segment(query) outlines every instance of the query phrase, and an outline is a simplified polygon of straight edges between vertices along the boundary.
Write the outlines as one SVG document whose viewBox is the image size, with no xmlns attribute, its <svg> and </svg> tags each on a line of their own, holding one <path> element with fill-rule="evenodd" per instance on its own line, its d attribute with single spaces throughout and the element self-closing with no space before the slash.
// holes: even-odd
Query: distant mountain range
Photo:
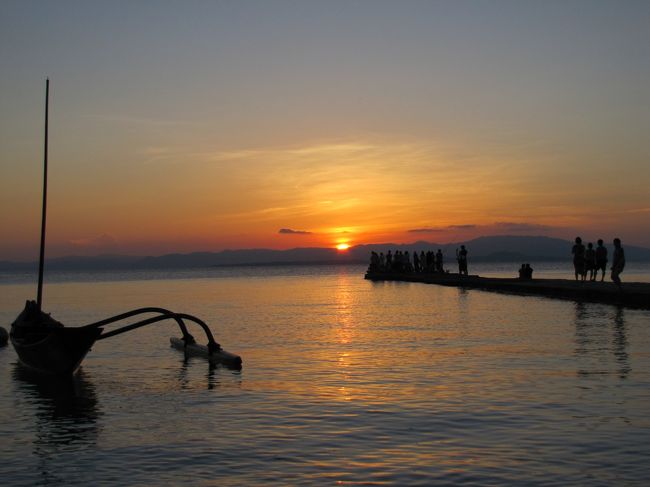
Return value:
<svg viewBox="0 0 650 487">
<path fill-rule="evenodd" d="M 298 248 L 286 250 L 255 249 L 229 250 L 217 252 L 200 252 L 143 257 L 139 256 L 105 255 L 90 257 L 73 256 L 50 259 L 46 260 L 46 268 L 52 270 L 161 269 L 193 268 L 219 266 L 309 264 L 368 263 L 371 251 L 383 252 L 399 250 L 412 252 L 442 249 L 446 262 L 455 261 L 455 251 L 462 243 L 468 248 L 470 261 L 479 262 L 531 262 L 547 260 L 570 261 L 573 242 L 561 239 L 539 236 L 489 236 L 458 243 L 443 244 L 421 241 L 410 244 L 374 244 L 354 246 L 344 252 L 329 248 Z M 0 261 L 0 271 L 36 271 L 39 265 L 35 262 L 20 262 Z M 624 245 L 627 261 L 650 261 L 650 249 Z M 610 256 L 613 249 L 608 246 Z"/>
</svg>

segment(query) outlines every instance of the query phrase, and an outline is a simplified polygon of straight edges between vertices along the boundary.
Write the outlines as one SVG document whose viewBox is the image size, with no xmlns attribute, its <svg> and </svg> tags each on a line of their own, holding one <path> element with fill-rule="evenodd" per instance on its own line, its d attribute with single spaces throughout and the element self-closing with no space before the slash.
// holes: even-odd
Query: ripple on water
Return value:
<svg viewBox="0 0 650 487">
<path fill-rule="evenodd" d="M 381 485 L 642 485 L 650 476 L 650 423 L 647 412 L 650 371 L 648 312 L 411 284 L 377 285 L 365 281 L 345 268 L 319 275 L 281 275 L 90 283 L 61 282 L 47 288 L 55 315 L 77 324 L 144 304 L 162 304 L 171 309 L 189 310 L 209 321 L 221 343 L 244 356 L 242 371 L 208 367 L 202 359 L 187 360 L 168 346 L 168 336 L 178 334 L 173 325 L 143 330 L 97 343 L 74 382 L 57 385 L 27 378 L 16 364 L 13 349 L 0 349 L 0 412 L 13 420 L 0 423 L 2 478 L 10 485 L 159 485 L 163 484 L 222 485 L 322 485 L 331 483 Z M 5 297 L 24 290 L 4 285 Z"/>
</svg>

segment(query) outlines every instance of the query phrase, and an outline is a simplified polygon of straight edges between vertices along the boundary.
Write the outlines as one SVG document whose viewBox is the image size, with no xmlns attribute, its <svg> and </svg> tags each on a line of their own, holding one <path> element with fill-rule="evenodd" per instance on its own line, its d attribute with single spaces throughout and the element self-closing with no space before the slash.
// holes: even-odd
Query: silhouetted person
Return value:
<svg viewBox="0 0 650 487">
<path fill-rule="evenodd" d="M 532 279 L 533 270 L 528 263 L 524 263 L 526 264 L 522 264 L 521 268 L 519 270 L 519 278 L 522 280 L 528 280 Z"/>
<path fill-rule="evenodd" d="M 404 271 L 408 272 L 412 272 L 413 268 L 411 263 L 410 256 L 408 251 L 405 251 L 403 255 L 403 259 Z"/>
<path fill-rule="evenodd" d="M 427 269 L 426 258 L 425 253 L 426 252 L 422 251 L 420 253 L 420 261 L 421 271 L 426 271 Z"/>
<path fill-rule="evenodd" d="M 584 272 L 585 261 L 584 263 L 585 248 L 580 237 L 576 237 L 574 246 L 572 247 L 573 261 L 575 272 L 575 281 L 579 280 L 579 276 L 582 277 Z"/>
<path fill-rule="evenodd" d="M 596 266 L 594 276 L 594 280 L 596 280 L 598 270 L 601 270 L 602 272 L 601 282 L 604 281 L 608 259 L 608 252 L 606 247 L 604 247 L 602 238 L 597 241 L 598 245 L 596 249 Z"/>
<path fill-rule="evenodd" d="M 460 251 L 457 249 L 457 257 L 459 269 L 459 274 L 468 275 L 467 262 L 467 251 L 464 245 L 461 245 Z"/>
<path fill-rule="evenodd" d="M 393 269 L 398 272 L 401 272 L 402 268 L 403 259 L 402 256 L 402 252 L 398 250 L 396 250 L 393 260 Z"/>
<path fill-rule="evenodd" d="M 616 284 L 620 288 L 621 286 L 620 273 L 622 273 L 625 266 L 625 257 L 623 248 L 621 246 L 621 241 L 618 237 L 613 240 L 614 245 L 613 258 L 611 272 L 611 278 Z"/>
<path fill-rule="evenodd" d="M 596 271 L 596 255 L 593 245 L 590 241 L 587 245 L 587 248 L 585 252 L 585 271 L 583 275 L 583 282 L 586 278 L 589 272 L 589 280 L 594 282 Z"/>
<path fill-rule="evenodd" d="M 389 272 L 390 271 L 393 269 L 393 256 L 391 252 L 391 250 L 390 249 L 387 253 L 386 258 L 386 268 Z"/>
<path fill-rule="evenodd" d="M 380 260 L 379 259 L 379 255 L 374 251 L 372 251 L 371 254 L 370 265 L 368 270 L 374 272 L 378 271 L 379 269 L 379 264 Z"/>
<path fill-rule="evenodd" d="M 416 273 L 419 272 L 420 272 L 420 260 L 417 251 L 414 251 L 413 254 L 413 268 Z"/>
<path fill-rule="evenodd" d="M 436 272 L 438 272 L 442 273 L 443 271 L 443 255 L 440 248 L 438 250 L 435 255 L 435 266 Z"/>
<path fill-rule="evenodd" d="M 525 273 L 526 279 L 532 279 L 533 273 L 533 269 L 528 262 L 525 265 Z"/>
</svg>

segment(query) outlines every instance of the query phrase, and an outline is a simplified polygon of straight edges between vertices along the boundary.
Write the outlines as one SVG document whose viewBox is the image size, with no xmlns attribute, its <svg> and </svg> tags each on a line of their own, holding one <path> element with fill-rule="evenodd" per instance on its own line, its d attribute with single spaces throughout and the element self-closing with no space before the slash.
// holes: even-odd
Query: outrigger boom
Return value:
<svg viewBox="0 0 650 487">
<path fill-rule="evenodd" d="M 170 342 L 173 347 L 182 351 L 189 356 L 202 356 L 208 359 L 211 364 L 221 364 L 233 368 L 241 368 L 242 362 L 241 357 L 225 350 L 215 341 L 210 329 L 207 324 L 197 317 L 184 313 L 176 313 L 163 308 L 153 307 L 147 307 L 134 310 L 84 326 L 83 328 L 97 328 L 141 314 L 152 313 L 159 313 L 159 316 L 155 316 L 130 324 L 109 332 L 100 334 L 97 340 L 109 338 L 144 326 L 169 319 L 175 320 L 182 332 L 182 338 L 171 337 Z M 191 321 L 199 325 L 205 333 L 209 343 L 205 345 L 197 344 L 195 339 L 189 332 L 183 320 Z"/>
</svg>

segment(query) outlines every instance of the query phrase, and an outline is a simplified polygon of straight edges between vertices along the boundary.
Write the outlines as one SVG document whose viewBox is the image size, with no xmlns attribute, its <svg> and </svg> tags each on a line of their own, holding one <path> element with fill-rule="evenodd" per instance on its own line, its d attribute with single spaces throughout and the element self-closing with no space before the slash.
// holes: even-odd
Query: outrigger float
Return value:
<svg viewBox="0 0 650 487">
<path fill-rule="evenodd" d="M 373 281 L 395 281 L 424 283 L 521 295 L 540 296 L 577 301 L 592 302 L 645 309 L 650 309 L 650 283 L 624 283 L 620 289 L 614 283 L 606 282 L 588 282 L 560 279 L 537 279 L 499 278 L 481 277 L 477 275 L 462 275 L 454 273 L 416 273 L 375 270 L 369 270 L 365 275 L 365 279 Z"/>
<path fill-rule="evenodd" d="M 95 342 L 166 320 L 174 320 L 178 325 L 182 334 L 182 338 L 170 337 L 171 346 L 182 351 L 188 356 L 201 356 L 207 358 L 211 364 L 221 364 L 233 368 L 241 368 L 242 360 L 238 355 L 225 351 L 215 340 L 208 325 L 197 317 L 184 313 L 177 313 L 160 307 L 147 307 L 133 310 L 79 327 L 67 327 L 42 311 L 42 299 L 46 217 L 47 187 L 47 166 L 49 84 L 47 79 L 46 84 L 44 161 L 43 196 L 38 288 L 36 301 L 27 301 L 24 309 L 12 324 L 9 336 L 21 364 L 39 373 L 51 375 L 69 375 L 75 372 Z M 202 328 L 208 340 L 207 345 L 199 345 L 187 329 L 186 322 L 194 323 Z M 107 326 L 147 314 L 154 315 L 122 326 L 111 331 L 103 330 Z"/>
</svg>

